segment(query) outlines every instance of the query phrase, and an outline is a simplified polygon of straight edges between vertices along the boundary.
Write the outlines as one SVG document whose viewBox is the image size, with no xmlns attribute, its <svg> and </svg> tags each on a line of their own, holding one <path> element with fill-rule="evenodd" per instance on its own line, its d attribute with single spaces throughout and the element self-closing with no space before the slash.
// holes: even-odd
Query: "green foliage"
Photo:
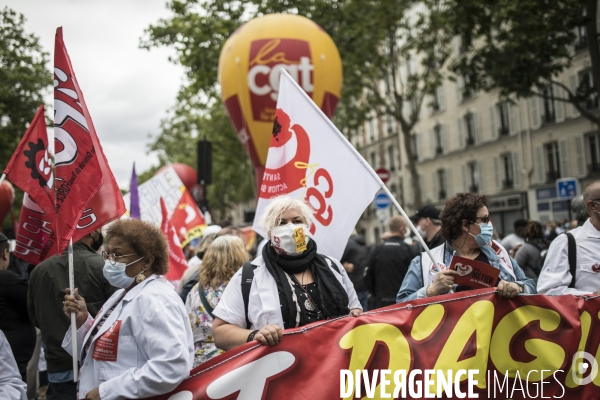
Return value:
<svg viewBox="0 0 600 400">
<path fill-rule="evenodd" d="M 441 23 L 438 0 L 428 0 L 429 12 L 408 12 L 419 3 L 412 0 L 379 1 L 371 0 L 257 0 L 227 1 L 173 0 L 168 4 L 174 15 L 169 20 L 161 20 L 146 30 L 147 36 L 142 42 L 142 47 L 169 46 L 177 51 L 179 63 L 186 67 L 189 83 L 180 90 L 179 102 L 196 104 L 199 112 L 206 111 L 218 99 L 217 67 L 220 51 L 225 41 L 240 25 L 256 16 L 271 13 L 292 13 L 306 16 L 318 24 L 330 35 L 340 51 L 343 65 L 344 81 L 340 102 L 334 122 L 340 130 L 349 134 L 356 132 L 373 113 L 392 116 L 400 127 L 409 170 L 412 177 L 415 205 L 420 207 L 421 197 L 416 166 L 416 156 L 411 145 L 411 133 L 427 94 L 432 94 L 442 79 L 442 67 L 447 59 L 450 40 Z M 402 78 L 399 73 L 408 55 L 422 60 L 424 70 Z M 161 137 L 164 142 L 181 142 L 189 133 L 170 131 L 171 138 Z M 386 82 L 386 89 L 381 88 L 381 82 Z"/>
<path fill-rule="evenodd" d="M 215 102 L 208 110 L 208 114 L 200 114 L 194 111 L 199 107 L 193 107 L 186 103 L 180 104 L 174 111 L 174 115 L 162 122 L 162 132 L 150 146 L 149 150 L 158 152 L 160 166 L 170 163 L 182 163 L 196 167 L 197 140 L 206 139 L 212 142 L 213 174 L 213 184 L 208 186 L 207 196 L 214 220 L 225 219 L 229 218 L 229 211 L 234 204 L 251 199 L 254 195 L 254 178 L 252 174 L 252 167 L 221 103 Z M 150 178 L 158 168 L 140 174 L 140 182 Z"/>
<path fill-rule="evenodd" d="M 598 88 L 583 87 L 588 83 L 582 82 L 576 92 L 556 81 L 557 76 L 571 65 L 574 58 L 579 54 L 574 47 L 577 40 L 577 28 L 584 27 L 587 31 L 586 41 L 580 43 L 589 47 L 595 81 L 600 71 L 600 58 L 597 58 L 598 48 L 596 18 L 597 0 L 521 0 L 517 1 L 505 0 L 492 1 L 478 0 L 450 0 L 444 17 L 449 27 L 462 37 L 461 53 L 451 68 L 458 73 L 469 76 L 471 88 L 488 91 L 500 89 L 501 96 L 527 97 L 540 94 L 541 89 L 551 83 L 559 84 L 567 94 L 562 100 L 574 103 L 584 115 L 594 122 L 599 123 L 598 116 L 588 112 L 582 105 L 592 92 L 598 93 Z"/>
<path fill-rule="evenodd" d="M 44 52 L 37 37 L 24 31 L 24 17 L 5 6 L 0 12 L 0 168 L 4 169 L 34 116 L 37 109 L 43 102 L 43 95 L 52 83 L 51 75 L 45 67 L 48 58 L 48 53 Z M 15 187 L 15 200 L 11 211 L 18 221 L 23 195 L 22 191 Z M 5 226 L 9 226 L 12 222 L 9 214 Z"/>
</svg>

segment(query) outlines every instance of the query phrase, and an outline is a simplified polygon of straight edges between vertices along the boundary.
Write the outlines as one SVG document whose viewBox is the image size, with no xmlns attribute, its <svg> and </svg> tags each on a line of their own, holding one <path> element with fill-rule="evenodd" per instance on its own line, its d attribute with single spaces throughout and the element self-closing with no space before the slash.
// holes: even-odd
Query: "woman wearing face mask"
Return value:
<svg viewBox="0 0 600 400">
<path fill-rule="evenodd" d="M 118 220 L 107 229 L 108 239 L 107 251 L 103 252 L 105 263 L 103 273 L 110 284 L 121 289 L 109 298 L 93 320 L 88 312 L 85 301 L 77 292 L 65 295 L 63 311 L 69 317 L 71 312 L 76 312 L 77 337 L 73 339 L 69 328 L 63 342 L 63 347 L 67 352 L 71 352 L 71 340 L 77 340 L 80 371 L 77 399 L 104 400 L 122 398 L 145 398 L 169 392 L 189 375 L 193 358 L 193 339 L 185 307 L 170 284 L 159 277 L 168 271 L 168 253 L 166 239 L 160 229 L 143 221 L 135 220 Z"/>
<path fill-rule="evenodd" d="M 440 216 L 442 223 L 442 234 L 447 242 L 431 250 L 437 264 L 441 263 L 446 266 L 450 266 L 452 257 L 456 255 L 488 264 L 500 270 L 500 279 L 497 289 L 500 296 L 511 298 L 523 293 L 532 294 L 537 293 L 535 283 L 527 277 L 517 263 L 500 244 L 492 239 L 493 227 L 489 219 L 489 212 L 487 206 L 487 196 L 481 196 L 468 193 L 459 193 L 447 200 L 445 207 Z M 472 288 L 454 285 L 454 277 L 459 274 L 454 270 L 445 269 L 439 270 L 425 252 L 413 260 L 397 296 L 397 302 L 401 302 L 449 293 L 456 291 L 470 290 Z"/>
<path fill-rule="evenodd" d="M 265 345 L 275 345 L 282 339 L 282 329 L 298 327 L 320 320 L 346 315 L 358 316 L 363 312 L 352 284 L 341 264 L 333 258 L 318 254 L 317 245 L 309 235 L 312 210 L 306 203 L 284 196 L 273 199 L 264 211 L 260 223 L 269 240 L 258 257 L 251 264 L 246 264 L 233 276 L 214 312 L 215 318 L 212 328 L 216 346 L 226 351 L 254 339 Z M 242 277 L 245 268 L 250 270 L 252 278 L 246 308 L 242 287 Z"/>
</svg>

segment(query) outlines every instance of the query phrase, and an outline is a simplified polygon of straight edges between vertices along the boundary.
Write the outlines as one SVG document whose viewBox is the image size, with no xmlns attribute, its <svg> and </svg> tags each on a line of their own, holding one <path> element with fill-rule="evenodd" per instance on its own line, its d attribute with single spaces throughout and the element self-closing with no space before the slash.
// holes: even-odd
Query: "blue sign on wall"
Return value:
<svg viewBox="0 0 600 400">
<path fill-rule="evenodd" d="M 577 182 L 576 178 L 563 178 L 557 180 L 556 183 L 557 194 L 559 199 L 572 199 L 578 196 L 577 189 Z"/>
</svg>

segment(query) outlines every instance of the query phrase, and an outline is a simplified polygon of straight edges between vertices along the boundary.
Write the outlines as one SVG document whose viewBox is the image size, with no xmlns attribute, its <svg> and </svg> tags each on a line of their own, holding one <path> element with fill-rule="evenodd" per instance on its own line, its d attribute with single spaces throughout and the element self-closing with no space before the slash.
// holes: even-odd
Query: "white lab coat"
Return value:
<svg viewBox="0 0 600 400">
<path fill-rule="evenodd" d="M 263 258 L 259 256 L 251 263 L 258 266 L 254 271 L 254 277 L 249 296 L 248 311 L 248 317 L 251 323 L 251 330 L 260 329 L 269 324 L 276 324 L 282 327 L 284 326 L 276 281 L 266 268 Z M 242 268 L 240 268 L 229 282 L 213 314 L 223 320 L 231 324 L 246 328 L 246 323 L 243 299 L 241 289 L 241 280 Z M 362 308 L 352 283 L 345 270 L 337 260 L 330 258 L 337 265 L 338 271 L 330 265 L 334 275 L 347 292 L 349 299 L 349 309 Z"/>
<path fill-rule="evenodd" d="M 538 293 L 549 295 L 578 294 L 590 294 L 600 289 L 600 271 L 596 272 L 600 267 L 600 233 L 588 219 L 582 226 L 569 232 L 575 237 L 577 251 L 576 266 L 576 277 L 575 288 L 569 288 L 572 278 L 570 271 L 568 257 L 568 241 L 566 235 L 560 235 L 553 240 L 547 253 L 542 271 L 537 282 Z"/>
<path fill-rule="evenodd" d="M 0 329 L 0 399 L 7 400 L 26 400 L 26 384 L 22 380 L 10 346 L 3 332 Z"/>
<path fill-rule="evenodd" d="M 89 340 L 93 341 L 84 360 L 80 360 L 81 364 L 78 398 L 84 398 L 86 393 L 99 386 L 99 393 L 102 400 L 107 400 L 144 398 L 169 392 L 189 376 L 194 354 L 193 339 L 188 317 L 183 303 L 170 284 L 162 280 L 156 275 L 152 275 L 124 295 L 124 289 L 117 291 L 107 301 L 94 319 L 90 317 L 77 331 L 77 346 L 79 359 L 84 344 Z M 93 338 L 89 337 L 95 325 L 115 303 L 119 303 Z M 111 334 L 118 335 L 117 343 L 112 342 L 107 348 L 99 338 Z M 71 354 L 71 330 L 69 329 L 61 346 Z M 116 352 L 111 352 L 111 348 L 117 347 Z"/>
</svg>

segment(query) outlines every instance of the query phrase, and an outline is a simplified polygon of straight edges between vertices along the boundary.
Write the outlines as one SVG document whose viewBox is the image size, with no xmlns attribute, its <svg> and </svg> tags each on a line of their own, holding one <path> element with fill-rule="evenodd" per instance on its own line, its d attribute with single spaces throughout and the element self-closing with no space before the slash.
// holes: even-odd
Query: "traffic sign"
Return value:
<svg viewBox="0 0 600 400">
<path fill-rule="evenodd" d="M 385 209 L 389 207 L 391 203 L 391 200 L 388 195 L 384 192 L 379 192 L 375 197 L 375 205 L 377 209 Z"/>
<path fill-rule="evenodd" d="M 557 194 L 559 199 L 572 199 L 578 196 L 577 186 L 577 178 L 563 178 L 556 180 L 556 184 Z"/>
<path fill-rule="evenodd" d="M 389 170 L 383 167 L 380 167 L 375 171 L 384 184 L 388 182 L 390 178 L 391 175 Z"/>
</svg>

